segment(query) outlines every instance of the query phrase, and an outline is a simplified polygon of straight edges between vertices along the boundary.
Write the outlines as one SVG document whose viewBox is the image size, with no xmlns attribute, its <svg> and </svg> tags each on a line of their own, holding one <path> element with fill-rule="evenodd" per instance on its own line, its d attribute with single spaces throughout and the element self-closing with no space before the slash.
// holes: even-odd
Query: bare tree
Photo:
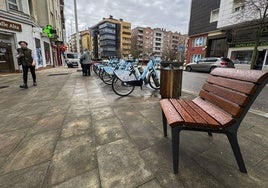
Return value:
<svg viewBox="0 0 268 188">
<path fill-rule="evenodd" d="M 185 56 L 184 52 L 182 52 L 178 50 L 178 46 L 174 45 L 171 47 L 166 47 L 163 51 L 162 58 L 163 60 L 176 61 L 184 61 L 185 57 Z"/>
<path fill-rule="evenodd" d="M 137 40 L 132 40 L 131 43 L 131 55 L 135 58 L 139 58 L 139 56 L 142 52 L 142 45 L 141 47 Z"/>
<path fill-rule="evenodd" d="M 245 20 L 251 20 L 253 24 L 257 26 L 257 30 L 256 35 L 254 48 L 252 57 L 251 62 L 250 69 L 253 69 L 255 64 L 256 64 L 258 55 L 258 47 L 260 44 L 263 33 L 267 28 L 268 20 L 268 11 L 267 13 L 268 5 L 268 0 L 237 0 L 237 3 L 240 3 L 244 5 L 242 10 L 240 14 L 236 16 L 240 19 Z"/>
</svg>

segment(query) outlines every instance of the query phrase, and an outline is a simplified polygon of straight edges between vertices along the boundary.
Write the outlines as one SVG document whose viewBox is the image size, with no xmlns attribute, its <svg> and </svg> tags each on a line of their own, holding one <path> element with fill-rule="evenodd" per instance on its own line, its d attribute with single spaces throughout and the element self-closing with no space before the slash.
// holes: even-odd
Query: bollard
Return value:
<svg viewBox="0 0 268 188">
<path fill-rule="evenodd" d="M 175 68 L 171 65 L 173 64 L 171 62 L 168 67 L 161 67 L 160 72 L 160 90 L 161 98 L 174 98 L 178 99 L 181 95 L 182 83 L 182 76 L 183 70 L 180 68 Z"/>
</svg>

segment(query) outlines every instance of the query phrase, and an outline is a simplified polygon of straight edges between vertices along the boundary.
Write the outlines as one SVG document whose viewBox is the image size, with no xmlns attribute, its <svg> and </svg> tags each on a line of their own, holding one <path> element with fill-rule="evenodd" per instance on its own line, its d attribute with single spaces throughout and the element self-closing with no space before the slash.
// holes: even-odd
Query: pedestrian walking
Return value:
<svg viewBox="0 0 268 188">
<path fill-rule="evenodd" d="M 27 89 L 28 87 L 27 80 L 28 82 L 28 70 L 29 68 L 32 76 L 33 82 L 33 86 L 37 86 L 35 70 L 35 64 L 36 66 L 34 52 L 26 46 L 28 46 L 28 43 L 25 41 L 21 41 L 18 43 L 21 47 L 17 49 L 18 54 L 17 55 L 18 63 L 22 65 L 23 75 L 23 85 L 20 85 L 20 89 L 21 88 Z"/>
<path fill-rule="evenodd" d="M 81 57 L 81 64 L 84 77 L 85 76 L 90 76 L 91 74 L 91 62 L 92 64 L 91 59 L 91 55 L 89 50 L 87 49 L 85 49 L 83 55 Z"/>
</svg>

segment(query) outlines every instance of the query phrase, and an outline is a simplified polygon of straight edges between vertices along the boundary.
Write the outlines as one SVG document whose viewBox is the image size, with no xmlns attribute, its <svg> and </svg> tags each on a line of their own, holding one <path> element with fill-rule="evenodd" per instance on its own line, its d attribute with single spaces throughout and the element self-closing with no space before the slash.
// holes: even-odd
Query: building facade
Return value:
<svg viewBox="0 0 268 188">
<path fill-rule="evenodd" d="M 245 1 L 237 0 L 192 0 L 191 12 L 188 36 L 189 34 L 189 40 L 187 48 L 187 63 L 196 61 L 203 57 L 228 57 L 234 61 L 236 68 L 249 69 L 253 54 L 253 50 L 256 42 L 260 18 L 257 9 L 254 13 L 254 7 Z M 268 42 L 268 31 L 267 29 L 260 35 L 257 53 L 257 59 L 262 60 L 262 65 L 261 69 L 268 69 Z M 267 1 L 263 0 L 258 1 L 254 1 L 257 5 L 256 7 L 263 12 L 268 5 Z M 263 26 L 264 29 L 268 27 L 267 20 L 267 15 Z M 264 6 L 259 6 L 262 1 Z"/>
<path fill-rule="evenodd" d="M 219 18 L 217 27 L 221 30 L 223 30 L 228 33 L 229 41 L 229 45 L 227 57 L 231 58 L 236 64 L 237 69 L 238 68 L 246 69 L 250 68 L 251 58 L 252 60 L 254 46 L 257 38 L 259 24 L 260 14 L 256 10 L 252 9 L 253 7 L 245 2 L 236 0 L 224 0 L 226 1 L 221 1 L 219 14 Z M 257 49 L 257 59 L 259 59 L 263 62 L 261 68 L 264 70 L 268 70 L 268 28 L 267 30 L 268 25 L 267 21 L 264 24 L 264 28 L 266 28 L 259 37 L 260 37 L 259 45 Z M 268 5 L 268 1 L 260 0 L 259 3 L 264 2 L 264 7 L 256 1 L 258 8 L 263 12 Z M 267 20 L 267 15 L 265 19 Z"/>
<path fill-rule="evenodd" d="M 189 37 L 187 49 L 186 63 L 195 62 L 204 57 L 214 56 L 212 57 L 221 56 L 226 56 L 228 47 L 225 41 L 225 33 L 217 29 L 217 24 L 220 5 L 220 0 L 192 0 L 188 35 Z"/>
<path fill-rule="evenodd" d="M 118 20 L 113 18 L 113 16 L 108 17 L 110 18 L 105 18 L 97 24 L 94 26 L 89 29 L 91 29 L 92 43 L 93 47 L 92 48 L 92 53 L 94 58 L 107 58 L 112 56 L 115 57 L 115 56 L 119 58 L 127 57 L 130 53 L 131 43 L 131 24 L 128 22 L 124 22 L 122 18 Z"/>
<path fill-rule="evenodd" d="M 175 57 L 171 60 L 175 60 L 182 61 L 185 49 L 187 37 L 187 35 L 183 35 L 177 32 L 174 32 L 168 31 L 162 28 L 155 28 L 153 29 L 149 27 L 137 27 L 133 29 L 132 30 L 132 39 L 131 37 L 132 45 L 132 49 L 131 53 L 135 56 L 133 57 L 139 57 L 143 56 L 148 57 L 149 54 L 153 53 L 162 58 L 163 59 L 167 59 L 167 60 L 171 58 L 171 54 L 172 52 Z M 180 54 L 180 52 L 181 48 L 182 50 Z"/>
<path fill-rule="evenodd" d="M 45 24 L 52 24 L 53 17 L 47 22 L 39 19 L 40 12 L 39 11 L 39 7 L 42 6 L 42 9 L 48 9 L 49 14 L 57 12 L 56 7 L 60 7 L 59 1 L 45 1 L 53 4 L 53 5 L 44 7 L 39 1 L 35 0 L 30 1 L 26 0 L 16 1 L 18 0 L 0 0 L 0 47 L 1 51 L 0 56 L 0 72 L 16 72 L 20 70 L 20 68 L 18 65 L 16 57 L 16 49 L 19 47 L 18 42 L 23 40 L 28 42 L 28 47 L 34 51 L 36 55 L 36 68 L 45 67 L 51 65 L 51 66 L 56 64 L 54 57 L 55 56 L 57 59 L 57 53 L 53 56 L 53 49 L 51 45 L 51 39 L 46 36 L 42 33 L 42 29 Z M 57 29 L 57 33 L 62 33 L 61 24 Z M 60 18 L 60 10 L 58 12 L 59 14 L 54 14 L 55 16 Z M 54 23 L 58 23 L 57 19 Z"/>
</svg>

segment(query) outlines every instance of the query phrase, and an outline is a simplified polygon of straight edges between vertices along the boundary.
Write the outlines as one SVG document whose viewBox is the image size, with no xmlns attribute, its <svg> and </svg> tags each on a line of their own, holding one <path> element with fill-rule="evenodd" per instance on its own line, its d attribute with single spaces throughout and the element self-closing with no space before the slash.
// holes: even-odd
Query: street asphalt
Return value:
<svg viewBox="0 0 268 188">
<path fill-rule="evenodd" d="M 247 174 L 241 173 L 238 168 L 226 135 L 214 134 L 211 138 L 207 133 L 191 132 L 185 131 L 181 133 L 180 145 L 179 174 L 173 175 L 170 130 L 168 129 L 168 138 L 163 137 L 161 112 L 159 104 L 160 96 L 159 92 L 146 87 L 141 88 L 137 87 L 129 97 L 119 97 L 112 91 L 111 86 L 104 84 L 93 72 L 91 76 L 84 76 L 75 68 L 59 67 L 37 71 L 37 87 L 32 86 L 32 81 L 29 73 L 29 89 L 18 88 L 22 81 L 22 74 L 0 74 L 0 188 L 7 188 L 17 187 L 22 188 L 118 188 L 179 188 L 211 188 L 221 187 L 244 188 L 261 188 L 268 187 L 268 140 L 267 117 L 248 112 L 238 131 L 238 139 L 248 172 Z M 182 99 L 192 99 L 196 96 L 182 91 Z"/>
</svg>

